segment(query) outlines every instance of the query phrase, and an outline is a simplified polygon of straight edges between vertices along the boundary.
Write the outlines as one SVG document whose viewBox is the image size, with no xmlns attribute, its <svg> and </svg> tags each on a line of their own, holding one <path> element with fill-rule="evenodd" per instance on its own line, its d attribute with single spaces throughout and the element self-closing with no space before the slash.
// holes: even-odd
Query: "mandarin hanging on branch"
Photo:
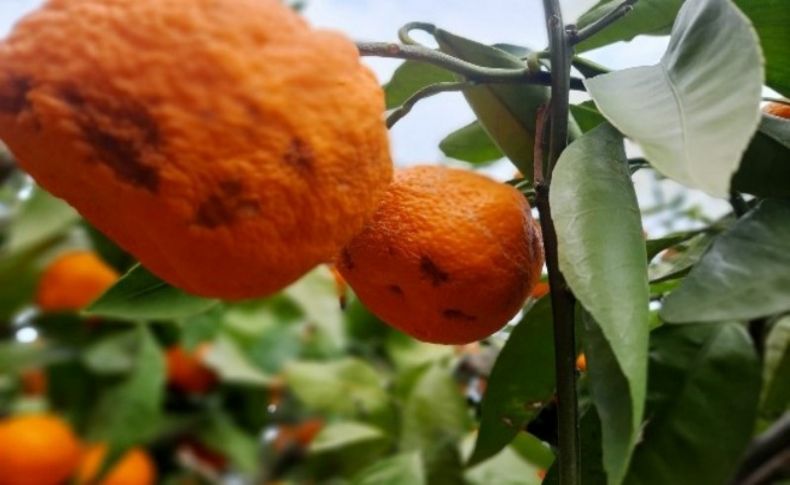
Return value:
<svg viewBox="0 0 790 485">
<path fill-rule="evenodd" d="M 431 166 L 419 166 L 396 172 L 395 179 L 370 223 L 341 253 L 338 259 L 338 268 L 363 303 L 384 321 L 420 340 L 437 343 L 462 344 L 481 339 L 497 331 L 517 313 L 539 278 L 543 264 L 542 244 L 538 226 L 532 218 L 528 201 L 517 189 L 469 171 Z"/>
<path fill-rule="evenodd" d="M 41 310 L 49 312 L 79 310 L 86 306 L 96 299 L 106 290 L 116 282 L 119 277 L 118 273 L 91 251 L 71 251 L 61 255 L 46 267 L 39 280 L 36 293 L 36 301 Z"/>
<path fill-rule="evenodd" d="M 364 226 L 393 175 L 386 129 L 383 122 L 384 96 L 373 74 L 361 64 L 355 44 L 338 33 L 314 29 L 278 0 L 52 0 L 20 22 L 0 46 L 0 138 L 7 143 L 22 167 L 43 187 L 72 204 L 82 215 L 164 280 L 195 294 L 232 299 L 261 296 L 275 292 L 331 257 Z"/>
<path fill-rule="evenodd" d="M 133 448 L 125 453 L 110 469 L 102 480 L 97 483 L 95 479 L 100 470 L 107 451 L 106 444 L 96 444 L 88 447 L 81 459 L 74 482 L 79 485 L 153 485 L 156 481 L 157 472 L 154 462 L 147 452 L 141 448 Z"/>
</svg>

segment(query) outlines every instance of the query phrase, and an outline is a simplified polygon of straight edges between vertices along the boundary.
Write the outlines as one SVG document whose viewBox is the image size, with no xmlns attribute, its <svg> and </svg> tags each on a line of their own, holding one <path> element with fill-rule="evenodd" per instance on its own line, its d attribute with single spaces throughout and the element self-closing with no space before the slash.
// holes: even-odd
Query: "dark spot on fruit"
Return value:
<svg viewBox="0 0 790 485">
<path fill-rule="evenodd" d="M 430 280 L 434 286 L 438 286 L 449 281 L 449 274 L 436 265 L 433 260 L 426 256 L 422 256 L 420 262 L 420 270 L 424 277 Z"/>
<path fill-rule="evenodd" d="M 0 112 L 18 113 L 26 109 L 29 105 L 27 95 L 33 86 L 29 78 L 22 77 L 12 77 L 9 81 L 7 85 L 0 89 Z"/>
<path fill-rule="evenodd" d="M 352 270 L 355 268 L 355 264 L 348 248 L 344 248 L 341 252 L 341 265 L 348 270 Z"/>
<path fill-rule="evenodd" d="M 299 138 L 294 138 L 287 150 L 284 156 L 284 161 L 288 164 L 304 171 L 311 171 L 314 161 L 315 156 L 313 150 L 309 145 Z"/>
<path fill-rule="evenodd" d="M 219 183 L 218 191 L 210 196 L 201 203 L 196 211 L 195 220 L 197 225 L 211 229 L 225 225 L 229 225 L 242 218 L 254 217 L 260 213 L 260 206 L 257 200 L 245 195 L 242 183 L 237 180 L 227 180 Z"/>
<path fill-rule="evenodd" d="M 445 309 L 442 313 L 445 318 L 453 320 L 474 321 L 478 319 L 475 316 L 467 314 L 460 310 L 456 309 Z"/>
<path fill-rule="evenodd" d="M 92 161 L 107 165 L 119 179 L 152 192 L 158 192 L 160 179 L 158 169 L 144 161 L 146 152 L 157 149 L 162 141 L 157 123 L 144 106 L 129 100 L 118 101 L 96 100 L 89 100 L 76 88 L 72 86 L 61 89 L 60 98 L 72 108 L 75 120 L 80 128 L 87 143 L 92 147 L 95 154 Z"/>
<path fill-rule="evenodd" d="M 399 296 L 403 296 L 405 294 L 400 286 L 395 284 L 390 284 L 387 288 L 390 292 L 394 294 Z"/>
</svg>

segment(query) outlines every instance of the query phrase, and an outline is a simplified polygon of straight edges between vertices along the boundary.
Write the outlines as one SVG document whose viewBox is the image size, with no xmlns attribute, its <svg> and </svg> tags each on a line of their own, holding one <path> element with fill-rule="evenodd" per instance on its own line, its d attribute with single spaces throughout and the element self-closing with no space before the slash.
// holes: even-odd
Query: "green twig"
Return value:
<svg viewBox="0 0 790 485">
<path fill-rule="evenodd" d="M 572 45 L 578 44 L 592 37 L 629 13 L 633 10 L 633 5 L 639 0 L 625 0 L 605 15 L 594 22 L 574 33 L 570 41 Z"/>
<path fill-rule="evenodd" d="M 401 106 L 392 111 L 386 120 L 386 124 L 387 128 L 391 128 L 401 119 L 408 114 L 417 102 L 428 97 L 447 92 L 459 91 L 474 85 L 474 83 L 468 82 L 442 82 L 429 85 L 415 92 L 412 96 L 405 100 Z"/>
</svg>

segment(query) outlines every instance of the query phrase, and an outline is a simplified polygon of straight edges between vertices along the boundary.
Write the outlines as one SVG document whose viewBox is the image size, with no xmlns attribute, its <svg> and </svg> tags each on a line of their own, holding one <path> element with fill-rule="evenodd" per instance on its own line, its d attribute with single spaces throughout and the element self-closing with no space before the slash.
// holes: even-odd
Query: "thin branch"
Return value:
<svg viewBox="0 0 790 485">
<path fill-rule="evenodd" d="M 790 454 L 786 444 L 790 441 L 790 412 L 787 412 L 765 432 L 756 438 L 748 448 L 736 474 L 731 482 L 732 485 L 757 485 L 763 483 L 769 483 L 770 478 L 779 478 L 774 476 L 790 463 Z"/>
<path fill-rule="evenodd" d="M 733 209 L 733 211 L 736 217 L 739 218 L 746 214 L 749 210 L 749 206 L 740 194 L 733 190 L 730 194 L 730 203 Z"/>
<path fill-rule="evenodd" d="M 392 111 L 386 120 L 386 124 L 387 128 L 391 128 L 401 119 L 409 113 L 416 103 L 423 99 L 442 93 L 447 92 L 459 91 L 475 85 L 474 82 L 442 82 L 429 85 L 415 92 L 412 96 L 405 100 L 401 106 Z"/>
<path fill-rule="evenodd" d="M 548 33 L 552 77 L 550 117 L 549 153 L 542 181 L 536 182 L 536 201 L 540 217 L 549 280 L 554 328 L 555 363 L 558 405 L 558 468 L 560 485 L 577 485 L 581 482 L 578 404 L 576 386 L 576 353 L 574 319 L 575 298 L 559 268 L 558 241 L 553 221 L 549 198 L 551 178 L 554 167 L 568 140 L 570 74 L 572 54 L 562 17 L 559 0 L 543 0 Z M 541 139 L 534 142 L 541 143 Z"/>
<path fill-rule="evenodd" d="M 572 36 L 571 44 L 576 45 L 588 39 L 606 28 L 629 13 L 633 10 L 633 6 L 639 0 L 625 0 L 608 13 L 593 23 L 581 29 Z"/>
<path fill-rule="evenodd" d="M 398 30 L 398 36 L 401 41 L 402 42 L 407 45 L 414 45 L 421 46 L 423 45 L 413 39 L 410 34 L 412 30 L 419 30 L 427 33 L 430 35 L 434 36 L 437 28 L 434 24 L 423 22 L 411 22 L 406 24 Z"/>
<path fill-rule="evenodd" d="M 522 84 L 551 85 L 552 75 L 545 71 L 531 72 L 527 67 L 514 69 L 486 67 L 471 63 L 439 51 L 423 46 L 381 42 L 357 42 L 357 46 L 361 56 L 372 56 L 403 59 L 419 61 L 438 66 L 465 77 L 469 80 L 481 83 L 495 83 L 500 84 L 509 83 Z M 587 91 L 581 79 L 573 78 L 571 84 L 572 89 L 580 91 Z"/>
</svg>

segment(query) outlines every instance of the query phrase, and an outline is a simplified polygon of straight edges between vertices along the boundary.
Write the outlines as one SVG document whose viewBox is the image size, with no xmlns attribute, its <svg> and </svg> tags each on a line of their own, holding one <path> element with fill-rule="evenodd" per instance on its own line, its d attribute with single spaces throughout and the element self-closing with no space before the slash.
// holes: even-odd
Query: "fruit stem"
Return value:
<svg viewBox="0 0 790 485">
<path fill-rule="evenodd" d="M 548 141 L 549 154 L 544 169 L 536 169 L 536 203 L 540 216 L 546 262 L 548 270 L 554 329 L 555 361 L 558 407 L 558 468 L 560 485 L 578 485 L 580 481 L 580 455 L 578 410 L 576 388 L 576 354 L 574 316 L 575 299 L 559 269 L 558 244 L 549 201 L 549 194 L 552 171 L 561 153 L 567 145 L 568 134 L 570 77 L 572 51 L 562 18 L 559 0 L 544 0 L 544 11 L 548 30 L 552 81 L 551 87 L 550 122 Z M 534 161 L 535 167 L 543 167 L 542 148 L 538 157 Z M 537 147 L 542 147 L 543 140 L 541 132 L 535 142 Z"/>
<path fill-rule="evenodd" d="M 467 80 L 483 84 L 501 84 L 505 83 L 530 84 L 549 86 L 552 84 L 552 76 L 549 72 L 541 71 L 532 72 L 528 67 L 520 68 L 496 68 L 481 66 L 425 46 L 383 42 L 357 42 L 356 45 L 361 56 L 372 56 L 420 61 L 440 67 L 457 74 L 463 75 Z M 572 78 L 570 87 L 575 90 L 586 91 L 583 81 L 577 78 Z"/>
<path fill-rule="evenodd" d="M 572 45 L 578 44 L 588 39 L 606 28 L 629 13 L 633 10 L 633 6 L 639 0 L 625 0 L 605 15 L 574 34 L 570 40 Z"/>
<path fill-rule="evenodd" d="M 401 106 L 391 112 L 386 119 L 386 124 L 387 128 L 391 128 L 401 119 L 409 113 L 414 106 L 421 100 L 441 93 L 448 92 L 460 91 L 466 88 L 474 86 L 474 83 L 466 81 L 458 82 L 442 82 L 428 85 L 420 89 L 403 102 Z"/>
</svg>

